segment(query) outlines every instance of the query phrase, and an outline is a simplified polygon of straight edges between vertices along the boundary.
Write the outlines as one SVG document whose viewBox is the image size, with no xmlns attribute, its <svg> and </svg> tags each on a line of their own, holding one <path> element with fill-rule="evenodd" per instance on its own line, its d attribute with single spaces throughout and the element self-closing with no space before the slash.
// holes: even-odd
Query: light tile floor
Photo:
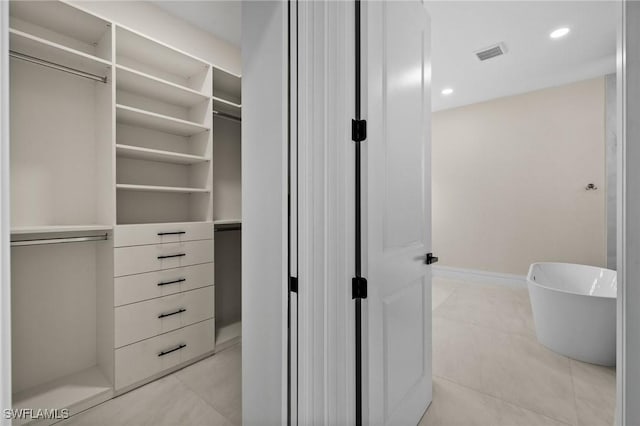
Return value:
<svg viewBox="0 0 640 426">
<path fill-rule="evenodd" d="M 434 385 L 433 402 L 419 425 L 468 426 L 476 425 L 533 426 L 544 425 L 611 426 L 614 420 L 615 398 L 615 369 L 601 367 L 572 360 L 548 350 L 537 342 L 527 290 L 523 288 L 462 282 L 435 278 L 433 284 L 433 363 Z"/>
<path fill-rule="evenodd" d="M 90 426 L 224 426 L 241 425 L 241 345 L 237 344 L 214 355 L 176 372 L 76 415 L 57 425 Z"/>
<path fill-rule="evenodd" d="M 578 362 L 556 354 L 541 346 L 536 340 L 527 289 L 434 279 L 433 286 L 433 349 L 434 395 L 432 404 L 420 423 L 421 426 L 549 426 L 612 426 L 615 403 L 615 370 Z M 241 424 L 241 348 L 238 344 L 184 369 L 74 416 L 61 424 L 80 426 L 209 426 Z"/>
</svg>

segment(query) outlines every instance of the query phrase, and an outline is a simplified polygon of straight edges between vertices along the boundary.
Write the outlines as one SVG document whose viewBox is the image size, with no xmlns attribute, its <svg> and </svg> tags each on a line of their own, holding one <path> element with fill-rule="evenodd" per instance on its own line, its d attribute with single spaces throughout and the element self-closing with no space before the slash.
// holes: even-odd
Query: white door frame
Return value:
<svg viewBox="0 0 640 426">
<path fill-rule="evenodd" d="M 354 243 L 353 205 L 354 193 L 354 148 L 351 139 L 351 120 L 353 116 L 354 82 L 353 1 L 298 1 L 298 86 L 299 114 L 298 118 L 299 216 L 299 262 L 298 295 L 300 316 L 299 329 L 299 387 L 298 424 L 354 424 L 354 303 L 351 297 L 351 279 L 353 275 Z"/>
<path fill-rule="evenodd" d="M 288 244 L 287 213 L 287 104 L 288 53 L 287 44 L 287 2 L 274 0 L 244 2 L 242 6 L 243 113 L 242 132 L 242 366 L 242 395 L 243 423 L 248 424 L 285 424 L 287 416 L 287 300 L 288 293 L 287 248 Z"/>
<path fill-rule="evenodd" d="M 618 235 L 617 259 L 618 280 L 617 387 L 617 409 L 616 424 L 622 426 L 640 423 L 640 361 L 640 246 L 640 166 L 640 121 L 637 117 L 640 113 L 640 23 L 640 2 L 623 0 L 620 4 L 618 27 L 617 97 L 618 101 Z"/>
<path fill-rule="evenodd" d="M 9 58 L 8 54 L 9 46 L 8 19 L 9 10 L 7 1 L 0 1 L 0 337 L 0 426 L 11 425 L 11 420 L 5 418 L 3 409 L 11 408 L 12 393 L 11 388 L 11 299 L 10 276 L 10 213 L 9 126 Z"/>
</svg>

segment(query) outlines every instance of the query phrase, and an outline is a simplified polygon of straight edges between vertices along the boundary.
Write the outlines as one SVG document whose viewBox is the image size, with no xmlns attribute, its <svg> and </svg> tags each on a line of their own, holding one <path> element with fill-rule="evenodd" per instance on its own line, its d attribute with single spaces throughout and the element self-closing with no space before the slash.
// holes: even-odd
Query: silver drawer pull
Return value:
<svg viewBox="0 0 640 426">
<path fill-rule="evenodd" d="M 162 286 L 177 283 L 184 282 L 187 280 L 184 278 L 179 278 L 181 279 L 177 279 L 169 281 L 165 281 L 157 283 L 158 286 Z"/>
<path fill-rule="evenodd" d="M 182 349 L 186 347 L 188 345 L 184 344 L 181 344 L 176 347 L 165 351 L 160 352 L 158 355 L 160 357 L 171 353 Z"/>
<path fill-rule="evenodd" d="M 156 257 L 160 260 L 163 259 L 171 258 L 180 257 L 186 256 L 186 253 L 178 253 L 180 254 L 166 255 L 161 255 Z"/>
<path fill-rule="evenodd" d="M 186 312 L 186 310 L 185 308 L 181 308 L 175 311 L 158 315 L 159 320 L 160 319 L 178 314 L 185 312 Z"/>
<path fill-rule="evenodd" d="M 158 236 L 173 235 L 177 235 L 186 234 L 186 231 L 175 231 L 171 232 L 158 232 L 157 234 Z"/>
</svg>

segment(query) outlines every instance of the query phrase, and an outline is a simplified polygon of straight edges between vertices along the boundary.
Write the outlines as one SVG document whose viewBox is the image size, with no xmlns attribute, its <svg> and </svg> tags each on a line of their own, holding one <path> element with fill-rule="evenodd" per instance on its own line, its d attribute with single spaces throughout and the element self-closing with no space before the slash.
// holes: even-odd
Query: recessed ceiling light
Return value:
<svg viewBox="0 0 640 426">
<path fill-rule="evenodd" d="M 453 93 L 453 89 L 451 88 L 445 88 L 441 91 L 442 95 L 449 95 Z"/>
<path fill-rule="evenodd" d="M 555 39 L 563 37 L 567 35 L 570 31 L 570 29 L 566 27 L 562 27 L 555 30 L 550 33 L 550 38 Z"/>
</svg>

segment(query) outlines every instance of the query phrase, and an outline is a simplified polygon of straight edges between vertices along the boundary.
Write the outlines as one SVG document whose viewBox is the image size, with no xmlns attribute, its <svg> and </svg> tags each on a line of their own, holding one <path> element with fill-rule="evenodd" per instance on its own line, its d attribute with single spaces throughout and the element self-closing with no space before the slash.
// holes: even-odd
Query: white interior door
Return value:
<svg viewBox="0 0 640 426">
<path fill-rule="evenodd" d="M 431 251 L 430 56 L 430 20 L 422 2 L 418 1 L 363 2 L 363 58 L 366 72 L 364 90 L 367 98 L 364 102 L 368 127 L 367 141 L 364 145 L 366 166 L 365 189 L 366 222 L 365 271 L 368 282 L 368 296 L 366 300 L 367 328 L 363 333 L 369 339 L 364 345 L 368 375 L 365 390 L 364 422 L 369 424 L 416 425 L 429 405 L 432 395 L 431 340 L 431 268 L 425 264 L 425 254 Z"/>
</svg>

